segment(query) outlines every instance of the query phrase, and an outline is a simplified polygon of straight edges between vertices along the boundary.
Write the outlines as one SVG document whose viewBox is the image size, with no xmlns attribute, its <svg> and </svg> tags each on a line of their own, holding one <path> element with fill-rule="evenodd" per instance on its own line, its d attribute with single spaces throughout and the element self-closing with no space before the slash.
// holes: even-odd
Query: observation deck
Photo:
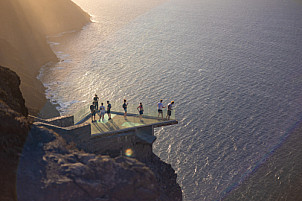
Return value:
<svg viewBox="0 0 302 201">
<path fill-rule="evenodd" d="M 96 114 L 96 121 L 92 122 L 91 118 L 91 114 L 88 106 L 80 110 L 74 115 L 63 116 L 50 119 L 39 119 L 41 118 L 31 116 L 35 126 L 44 127 L 53 130 L 61 136 L 68 142 L 73 142 L 79 148 L 91 153 L 110 155 L 112 157 L 123 155 L 134 157 L 142 161 L 146 160 L 152 156 L 152 145 L 156 138 L 154 134 L 154 128 L 176 124 L 179 122 L 175 119 L 175 110 L 172 110 L 172 114 L 169 119 L 166 119 L 167 110 L 163 109 L 163 119 L 158 114 L 156 105 L 152 107 L 144 106 L 144 113 L 141 120 L 139 117 L 139 113 L 135 106 L 128 104 L 128 110 L 127 117 L 124 119 L 124 112 L 120 103 L 111 103 L 111 120 L 107 120 L 109 115 L 105 114 L 104 121 L 99 121 L 99 115 Z"/>
<path fill-rule="evenodd" d="M 140 128 L 152 126 L 153 128 L 170 125 L 176 124 L 178 123 L 175 117 L 175 110 L 173 109 L 169 120 L 166 117 L 167 112 L 166 108 L 163 108 L 163 119 L 160 114 L 158 117 L 158 113 L 156 105 L 152 107 L 144 106 L 144 113 L 141 120 L 139 117 L 139 113 L 136 106 L 129 104 L 127 108 L 127 115 L 124 119 L 124 111 L 122 107 L 122 103 L 111 103 L 111 120 L 108 120 L 108 115 L 105 113 L 103 122 L 99 116 L 99 112 L 98 110 L 95 116 L 96 121 L 92 122 L 91 117 L 89 106 L 85 107 L 79 111 L 74 115 L 74 119 L 75 125 L 86 123 L 90 123 L 91 127 L 91 135 L 99 135 L 106 136 L 125 132 L 138 129 Z M 107 104 L 103 106 L 107 107 Z"/>
</svg>

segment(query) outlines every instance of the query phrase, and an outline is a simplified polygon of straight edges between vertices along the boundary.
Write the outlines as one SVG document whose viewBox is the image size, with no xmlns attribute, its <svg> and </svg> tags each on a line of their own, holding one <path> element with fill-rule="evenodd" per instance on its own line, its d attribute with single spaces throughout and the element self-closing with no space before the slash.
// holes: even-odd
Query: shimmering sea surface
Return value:
<svg viewBox="0 0 302 201">
<path fill-rule="evenodd" d="M 73 0 L 92 16 L 94 22 L 84 27 L 82 31 L 55 36 L 48 39 L 61 62 L 54 65 L 43 67 L 39 77 L 47 88 L 46 94 L 51 101 L 60 105 L 59 109 L 62 114 L 73 114 L 80 108 L 89 104 L 96 92 L 102 101 L 111 100 L 117 101 L 126 98 L 130 104 L 136 105 L 140 102 L 155 108 L 159 99 L 163 99 L 165 104 L 172 100 L 176 103 L 176 117 L 179 121 L 178 125 L 157 129 L 154 134 L 158 137 L 154 145 L 154 152 L 164 161 L 171 164 L 176 171 L 185 201 L 219 200 L 246 178 L 272 151 L 290 134 L 289 129 L 302 118 L 302 0 L 178 0 L 145 2 L 141 0 Z"/>
</svg>

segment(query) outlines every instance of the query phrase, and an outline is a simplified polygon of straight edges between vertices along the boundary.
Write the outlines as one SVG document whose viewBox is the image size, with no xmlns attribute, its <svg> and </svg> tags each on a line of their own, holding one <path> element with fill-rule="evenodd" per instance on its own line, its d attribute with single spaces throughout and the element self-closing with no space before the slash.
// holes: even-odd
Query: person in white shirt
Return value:
<svg viewBox="0 0 302 201">
<path fill-rule="evenodd" d="M 101 104 L 100 109 L 100 116 L 99 114 L 100 118 L 101 121 L 104 121 L 105 109 L 105 105 L 104 107 L 102 102 Z M 101 120 L 101 119 L 102 119 L 103 120 Z"/>
<path fill-rule="evenodd" d="M 160 114 L 162 118 L 163 120 L 163 113 L 162 109 L 164 108 L 166 107 L 164 107 L 162 102 L 163 102 L 162 98 L 159 103 L 158 101 L 157 108 L 158 106 L 158 118 Z"/>
</svg>

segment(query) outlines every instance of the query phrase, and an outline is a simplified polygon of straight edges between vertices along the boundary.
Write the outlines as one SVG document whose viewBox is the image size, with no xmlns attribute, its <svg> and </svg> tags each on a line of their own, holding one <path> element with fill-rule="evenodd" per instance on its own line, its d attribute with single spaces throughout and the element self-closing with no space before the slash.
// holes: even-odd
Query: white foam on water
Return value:
<svg viewBox="0 0 302 201">
<path fill-rule="evenodd" d="M 48 45 L 49 43 L 51 47 L 60 45 L 60 43 L 56 42 L 54 42 L 48 41 Z"/>
</svg>

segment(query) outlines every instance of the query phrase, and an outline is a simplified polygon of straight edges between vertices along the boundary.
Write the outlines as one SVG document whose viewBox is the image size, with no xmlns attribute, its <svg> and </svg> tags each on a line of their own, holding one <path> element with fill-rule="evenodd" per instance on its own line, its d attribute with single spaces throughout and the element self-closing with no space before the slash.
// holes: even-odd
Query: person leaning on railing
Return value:
<svg viewBox="0 0 302 201">
<path fill-rule="evenodd" d="M 162 118 L 163 121 L 163 113 L 162 109 L 164 108 L 166 107 L 164 107 L 162 102 L 163 102 L 162 98 L 158 104 L 157 103 L 158 109 L 158 119 L 160 114 Z"/>
<path fill-rule="evenodd" d="M 174 101 L 170 101 L 172 102 L 167 105 L 167 110 L 168 108 L 166 117 L 169 121 L 170 119 L 170 117 L 173 109 L 172 108 L 172 107 L 174 103 Z"/>
</svg>

